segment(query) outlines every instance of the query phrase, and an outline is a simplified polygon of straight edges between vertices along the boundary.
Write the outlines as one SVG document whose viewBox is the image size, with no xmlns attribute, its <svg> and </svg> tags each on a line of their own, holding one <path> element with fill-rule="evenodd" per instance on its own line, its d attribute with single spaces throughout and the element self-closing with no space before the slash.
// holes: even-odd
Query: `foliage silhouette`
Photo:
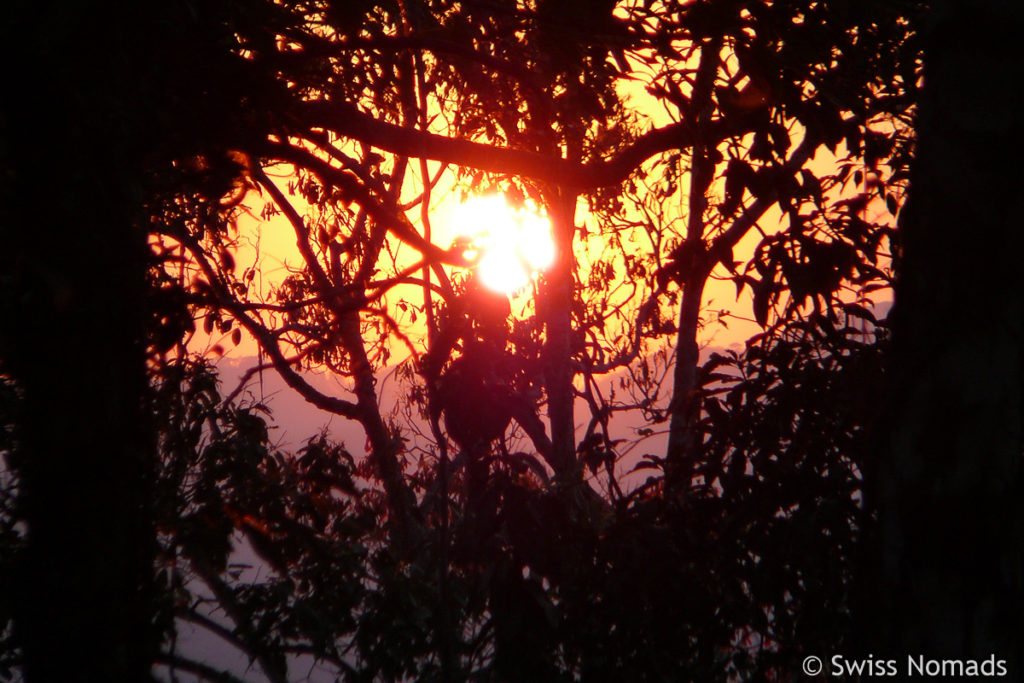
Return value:
<svg viewBox="0 0 1024 683">
<path fill-rule="evenodd" d="M 574 672 L 587 678 L 750 677 L 789 670 L 803 655 L 842 641 L 849 629 L 849 583 L 865 511 L 858 505 L 866 406 L 877 395 L 884 349 L 858 326 L 841 328 L 821 319 L 755 340 L 743 354 L 714 357 L 703 378 L 724 400 L 708 413 L 707 457 L 700 474 L 705 484 L 682 504 L 657 493 L 660 480 L 613 505 L 547 487 L 525 467 L 496 467 L 474 502 L 456 486 L 450 529 L 449 616 L 466 637 L 458 652 L 464 675 L 485 679 L 558 679 Z M 385 531 L 389 510 L 351 454 L 323 436 L 313 437 L 295 454 L 273 449 L 259 403 L 245 407 L 221 403 L 216 379 L 206 362 L 192 361 L 167 367 L 155 400 L 163 457 L 157 505 L 161 545 L 161 624 L 171 633 L 175 617 L 222 634 L 273 678 L 285 680 L 288 657 L 311 655 L 352 679 L 438 678 L 444 675 L 436 650 L 439 538 L 426 533 L 404 560 Z M 231 547 L 250 547 L 265 565 L 261 578 L 231 555 Z M 428 472 L 417 492 L 426 513 L 430 507 Z M 188 666 L 171 651 L 161 661 Z M 198 598 L 209 592 L 216 598 L 211 605 Z"/>
</svg>

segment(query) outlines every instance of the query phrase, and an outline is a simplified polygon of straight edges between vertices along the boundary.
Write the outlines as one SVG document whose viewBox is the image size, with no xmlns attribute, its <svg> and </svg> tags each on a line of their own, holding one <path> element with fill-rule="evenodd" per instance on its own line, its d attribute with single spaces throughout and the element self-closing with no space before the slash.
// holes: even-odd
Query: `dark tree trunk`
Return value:
<svg viewBox="0 0 1024 683">
<path fill-rule="evenodd" d="M 23 497 L 28 536 L 18 629 L 25 656 L 25 674 L 28 681 L 85 680 L 138 680 L 148 671 L 152 644 L 148 638 L 150 620 L 148 587 L 151 570 L 153 537 L 148 508 L 152 449 L 144 409 L 145 376 L 141 343 L 141 241 L 117 210 L 97 199 L 98 192 L 66 190 L 59 207 L 37 209 L 46 198 L 29 191 L 21 196 L 22 216 L 31 211 L 48 214 L 18 226 L 19 231 L 34 232 L 39 243 L 20 251 L 28 263 L 20 275 L 33 281 L 23 290 L 30 301 L 15 321 L 25 346 L 10 355 L 10 365 L 25 394 Z"/>
<path fill-rule="evenodd" d="M 63 5 L 24 13 L 9 27 L 21 33 L 5 46 L 20 51 L 10 65 L 4 120 L 4 183 L 9 183 L 2 242 L 4 313 L 1 353 L 7 370 L 24 392 L 21 464 L 21 499 L 28 532 L 20 585 L 4 587 L 18 597 L 15 632 L 24 654 L 23 668 L 26 681 L 146 681 L 155 652 L 150 593 L 154 544 L 149 507 L 154 444 L 147 418 L 145 359 L 145 306 L 146 230 L 138 225 L 141 208 L 140 154 L 130 133 L 130 96 L 122 72 L 125 62 L 121 39 L 134 27 L 119 19 L 115 8 L 77 11 Z"/>
<path fill-rule="evenodd" d="M 1024 115 L 1012 94 L 1024 80 L 1024 66 L 1019 49 L 1024 11 L 1018 3 L 938 2 L 921 32 L 926 41 L 925 88 L 918 125 L 919 144 L 908 202 L 899 221 L 902 245 L 893 322 L 892 398 L 882 435 L 873 490 L 879 506 L 879 543 L 868 563 L 875 568 L 871 593 L 862 603 L 868 625 L 866 643 L 876 653 L 983 659 L 993 654 L 1009 662 L 1011 679 L 1022 675 L 1022 505 L 1022 326 L 1024 299 L 1020 276 L 1024 243 L 1019 206 Z"/>
<path fill-rule="evenodd" d="M 575 227 L 574 221 L 576 198 L 575 194 L 557 191 L 549 201 L 556 251 L 555 263 L 549 271 L 542 304 L 545 310 L 546 341 L 544 351 L 544 368 L 548 405 L 548 415 L 551 427 L 552 461 L 557 464 L 557 475 L 566 480 L 577 480 L 581 472 L 575 459 L 574 390 L 573 386 L 574 372 L 572 365 L 572 308 L 574 292 L 573 273 L 575 269 L 573 246 Z"/>
<path fill-rule="evenodd" d="M 694 145 L 691 158 L 686 239 L 676 257 L 677 265 L 682 271 L 682 301 L 679 313 L 670 415 L 669 439 L 666 456 L 666 483 L 672 495 L 684 498 L 689 490 L 701 443 L 699 428 L 701 401 L 697 384 L 699 357 L 698 335 L 702 295 L 711 269 L 704 240 L 706 211 L 708 206 L 707 194 L 714 179 L 715 164 L 710 155 L 710 150 L 702 145 Z M 720 62 L 721 38 L 710 38 L 702 48 L 692 98 L 696 114 L 692 124 L 697 130 L 706 125 L 713 107 L 711 97 Z"/>
<path fill-rule="evenodd" d="M 23 646 L 28 681 L 90 680 L 133 681 L 147 678 L 156 648 L 151 587 L 155 542 L 149 503 L 156 444 L 148 420 L 146 364 L 148 217 L 144 209 L 150 192 L 197 190 L 180 184 L 168 161 L 245 146 L 245 140 L 262 139 L 269 125 L 268 102 L 281 107 L 286 98 L 259 65 L 232 55 L 232 22 L 254 8 L 243 3 L 82 3 L 12 0 L 0 7 L 0 30 L 9 79 L 1 120 L 0 169 L 6 209 L 0 243 L 0 361 L 24 391 L 22 498 L 29 535 L 15 631 Z M 239 25 L 264 27 L 259 21 Z"/>
<path fill-rule="evenodd" d="M 145 414 L 144 315 L 143 310 L 145 234 L 126 217 L 123 193 L 113 186 L 125 177 L 118 163 L 79 154 L 83 141 L 73 133 L 55 132 L 50 140 L 32 139 L 28 149 L 16 145 L 19 155 L 34 155 L 17 170 L 18 220 L 10 229 L 22 262 L 16 272 L 24 299 L 15 303 L 17 315 L 5 321 L 20 338 L 7 360 L 25 394 L 23 497 L 28 525 L 28 548 L 20 627 L 27 680 L 139 680 L 149 661 L 147 586 L 151 569 L 153 539 L 147 506 L 153 450 Z M 57 173 L 71 174 L 51 188 L 35 181 Z"/>
<path fill-rule="evenodd" d="M 706 276 L 702 271 L 686 278 L 683 288 L 683 295 L 679 313 L 676 340 L 676 355 L 673 373 L 673 397 L 671 406 L 666 478 L 673 492 L 684 496 L 689 489 L 699 453 L 700 441 L 699 423 L 701 404 L 698 384 L 699 348 L 697 340 L 700 321 L 700 310 Z"/>
</svg>

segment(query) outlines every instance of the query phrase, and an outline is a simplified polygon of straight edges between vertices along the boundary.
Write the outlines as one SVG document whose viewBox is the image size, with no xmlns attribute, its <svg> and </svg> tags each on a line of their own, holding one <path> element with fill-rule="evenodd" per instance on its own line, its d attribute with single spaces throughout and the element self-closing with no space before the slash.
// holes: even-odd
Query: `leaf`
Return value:
<svg viewBox="0 0 1024 683">
<path fill-rule="evenodd" d="M 754 176 L 754 171 L 748 162 L 733 157 L 728 163 L 725 172 L 725 200 L 719 207 L 720 212 L 727 217 L 731 217 L 735 214 L 741 203 L 744 191 Z"/>
<path fill-rule="evenodd" d="M 785 126 L 779 123 L 773 123 L 769 129 L 769 134 L 771 138 L 774 151 L 782 159 L 791 146 L 791 142 L 789 132 Z"/>
<path fill-rule="evenodd" d="M 899 208 L 898 203 L 894 195 L 890 193 L 886 195 L 886 205 L 887 209 L 891 215 L 896 216 Z"/>
<path fill-rule="evenodd" d="M 802 186 L 806 195 L 812 198 L 817 206 L 821 206 L 822 202 L 822 189 L 821 182 L 809 169 L 801 169 Z"/>
<path fill-rule="evenodd" d="M 858 304 L 851 303 L 847 303 L 842 305 L 844 312 L 848 315 L 865 320 L 873 324 L 877 324 L 877 319 L 871 310 Z"/>
<path fill-rule="evenodd" d="M 762 328 L 766 327 L 768 313 L 770 294 L 770 288 L 765 282 L 759 282 L 754 286 L 753 311 L 756 321 Z"/>
<path fill-rule="evenodd" d="M 228 272 L 234 271 L 235 267 L 235 260 L 232 254 L 226 249 L 222 249 L 219 254 L 222 267 Z"/>
<path fill-rule="evenodd" d="M 637 463 L 630 471 L 631 473 L 643 470 L 656 469 L 662 469 L 661 464 L 652 460 L 644 459 Z"/>
<path fill-rule="evenodd" d="M 549 483 L 548 473 L 544 467 L 538 459 L 530 454 L 520 453 L 514 455 L 515 457 L 527 466 L 545 485 Z"/>
<path fill-rule="evenodd" d="M 754 134 L 754 139 L 749 151 L 750 158 L 760 161 L 769 162 L 773 160 L 773 148 L 768 136 L 764 130 L 759 130 Z"/>
</svg>

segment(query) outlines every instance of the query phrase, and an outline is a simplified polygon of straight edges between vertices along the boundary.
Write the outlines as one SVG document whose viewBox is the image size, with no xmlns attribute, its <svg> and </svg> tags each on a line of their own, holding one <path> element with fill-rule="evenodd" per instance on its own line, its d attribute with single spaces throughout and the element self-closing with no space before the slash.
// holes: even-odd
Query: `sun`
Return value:
<svg viewBox="0 0 1024 683">
<path fill-rule="evenodd" d="M 477 270 L 481 283 L 492 290 L 512 295 L 530 283 L 535 275 L 552 264 L 555 254 L 549 219 L 524 207 L 518 209 L 511 207 L 502 195 L 491 194 L 471 198 L 453 208 L 451 216 L 451 230 L 454 235 L 468 238 L 470 249 L 478 254 Z"/>
</svg>

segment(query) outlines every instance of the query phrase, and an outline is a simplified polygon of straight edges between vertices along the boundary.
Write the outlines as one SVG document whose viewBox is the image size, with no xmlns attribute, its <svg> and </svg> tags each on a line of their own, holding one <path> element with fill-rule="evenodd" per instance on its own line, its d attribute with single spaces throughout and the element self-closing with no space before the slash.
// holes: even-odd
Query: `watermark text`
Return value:
<svg viewBox="0 0 1024 683">
<path fill-rule="evenodd" d="M 930 658 L 923 655 L 909 655 L 903 658 L 884 658 L 871 656 L 856 658 L 836 654 L 826 660 L 814 655 L 805 657 L 802 663 L 802 670 L 805 675 L 811 677 L 826 673 L 832 677 L 888 678 L 907 677 L 930 678 L 1000 678 L 1009 676 L 1006 660 L 993 654 L 984 659 Z"/>
</svg>

